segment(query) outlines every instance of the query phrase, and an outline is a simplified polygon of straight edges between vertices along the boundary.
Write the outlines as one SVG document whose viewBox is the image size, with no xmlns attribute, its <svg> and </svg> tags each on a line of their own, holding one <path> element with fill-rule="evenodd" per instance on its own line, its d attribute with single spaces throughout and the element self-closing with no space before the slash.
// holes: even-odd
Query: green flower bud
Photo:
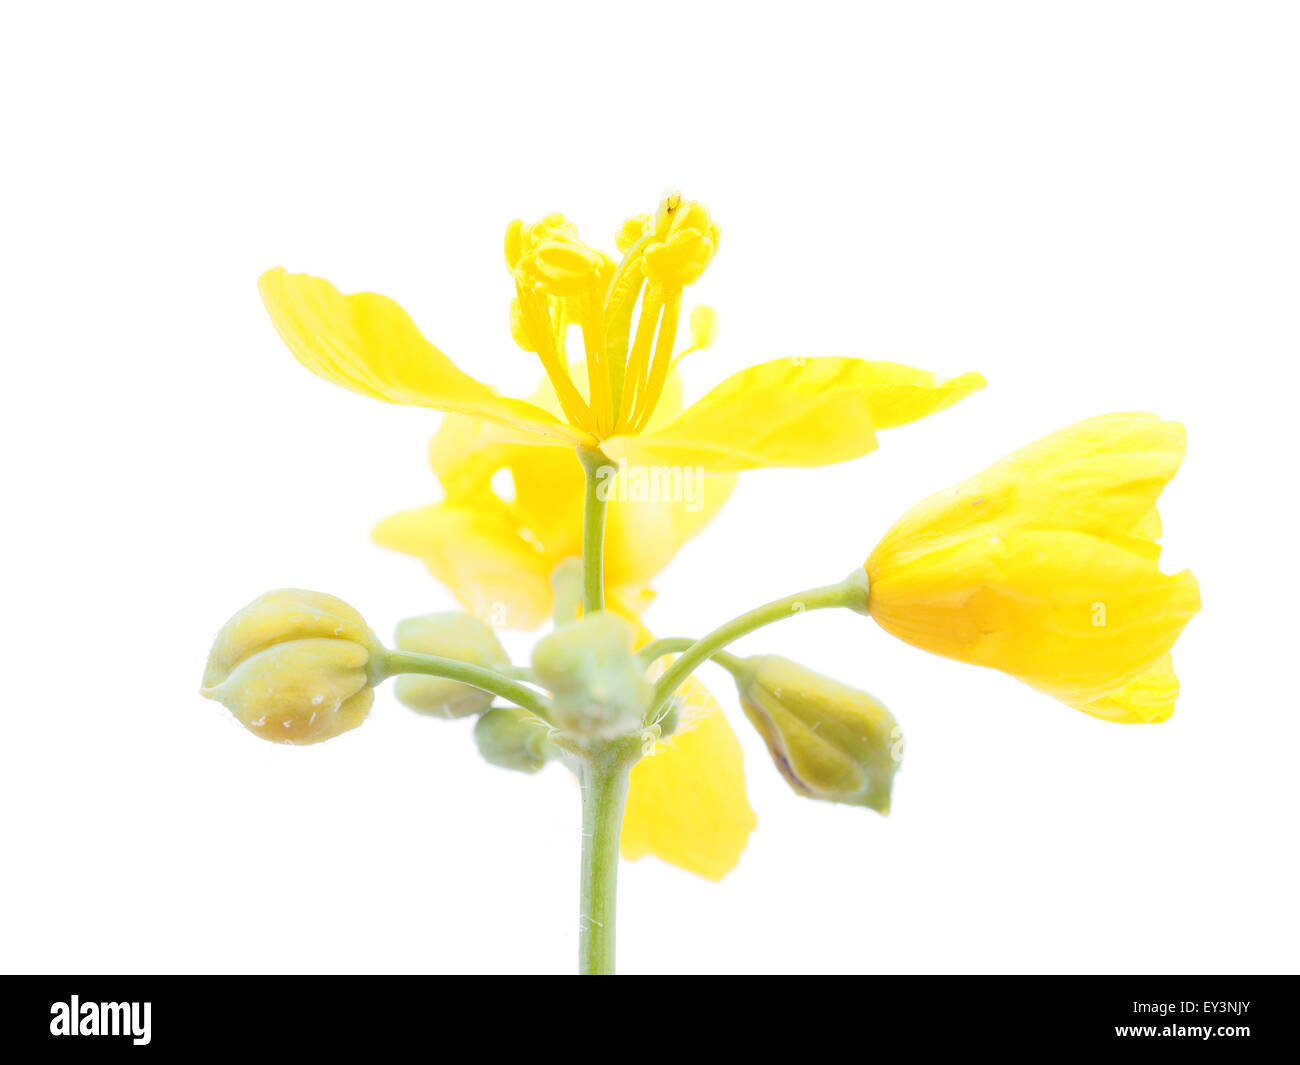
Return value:
<svg viewBox="0 0 1300 1065">
<path fill-rule="evenodd" d="M 488 668 L 510 666 L 510 660 L 490 626 L 471 615 L 459 611 L 409 618 L 400 623 L 396 631 L 396 648 L 402 651 L 440 656 Z M 490 705 L 493 695 L 473 686 L 441 677 L 407 674 L 396 677 L 395 693 L 399 701 L 417 712 L 450 719 L 479 714 Z"/>
<path fill-rule="evenodd" d="M 764 739 L 775 764 L 796 792 L 816 799 L 870 807 L 882 814 L 888 814 L 893 778 L 901 760 L 901 733 L 892 714 L 872 696 L 823 676 L 783 657 L 770 655 L 745 658 L 736 673 L 743 710 Z"/>
<path fill-rule="evenodd" d="M 245 727 L 263 739 L 300 745 L 322 742 L 357 726 L 364 720 L 374 699 L 368 667 L 379 642 L 353 607 L 330 595 L 291 588 L 265 593 L 234 615 L 218 634 L 209 655 L 200 694 L 223 703 Z"/>
<path fill-rule="evenodd" d="M 629 623 L 617 615 L 602 611 L 583 617 L 554 631 L 534 646 L 532 662 L 537 680 L 554 694 L 552 720 L 560 729 L 583 735 L 613 737 L 638 729 L 652 690 L 633 651 L 635 632 Z"/>
<path fill-rule="evenodd" d="M 486 761 L 499 767 L 530 773 L 536 772 L 560 752 L 548 741 L 546 724 L 527 712 L 515 707 L 497 707 L 485 711 L 475 724 L 474 736 L 479 752 Z"/>
</svg>

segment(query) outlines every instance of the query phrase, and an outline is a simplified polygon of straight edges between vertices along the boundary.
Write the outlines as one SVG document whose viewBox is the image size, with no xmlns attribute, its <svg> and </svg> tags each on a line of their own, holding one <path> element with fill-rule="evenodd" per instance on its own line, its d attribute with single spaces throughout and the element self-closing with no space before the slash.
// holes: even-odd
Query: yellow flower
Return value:
<svg viewBox="0 0 1300 1065">
<path fill-rule="evenodd" d="M 869 611 L 880 625 L 903 640 L 939 655 L 1002 670 L 1092 716 L 1125 723 L 1163 721 L 1172 714 L 1179 689 L 1169 652 L 1183 628 L 1200 607 L 1199 587 L 1190 570 L 1167 576 L 1159 568 L 1157 497 L 1179 467 L 1186 447 L 1183 426 L 1140 412 L 1096 417 L 1059 431 L 1007 456 L 984 472 L 919 504 L 894 525 L 865 563 L 870 579 Z"/>
<path fill-rule="evenodd" d="M 671 195 L 651 214 L 629 219 L 618 234 L 619 261 L 581 242 L 572 224 L 556 213 L 528 226 L 516 220 L 506 230 L 505 258 L 516 287 L 510 326 L 518 345 L 538 356 L 553 388 L 554 409 L 505 396 L 465 373 L 421 334 L 409 316 L 394 301 L 372 293 L 344 295 L 323 279 L 273 269 L 260 278 L 261 295 L 279 333 L 301 363 L 323 378 L 372 398 L 464 415 L 506 427 L 508 438 L 532 444 L 598 447 L 607 457 L 641 465 L 701 466 L 716 474 L 766 466 L 815 466 L 847 460 L 874 449 L 876 430 L 897 426 L 941 410 L 984 385 L 974 372 L 949 380 L 899 364 L 844 358 L 777 359 L 739 372 L 673 419 L 656 418 L 669 383 L 684 288 L 697 281 L 718 247 L 718 229 L 704 205 Z M 711 310 L 697 308 L 691 317 L 692 351 L 709 346 L 718 331 Z M 572 325 L 580 328 L 583 356 L 571 363 L 566 347 Z"/>
</svg>

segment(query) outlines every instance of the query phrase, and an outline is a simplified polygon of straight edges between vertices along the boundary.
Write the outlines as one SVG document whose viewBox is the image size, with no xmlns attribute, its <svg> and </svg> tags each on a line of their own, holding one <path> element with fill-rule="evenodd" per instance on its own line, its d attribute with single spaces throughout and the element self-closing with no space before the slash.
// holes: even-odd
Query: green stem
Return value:
<svg viewBox="0 0 1300 1065">
<path fill-rule="evenodd" d="M 586 763 L 579 769 L 582 794 L 582 837 L 579 940 L 579 972 L 584 975 L 610 975 L 614 973 L 616 929 L 616 896 L 620 833 L 629 780 L 630 763 L 627 759 L 614 758 Z"/>
<path fill-rule="evenodd" d="M 599 471 L 609 465 L 608 459 L 597 449 L 584 447 L 577 450 L 586 473 L 583 539 L 583 613 L 589 615 L 604 608 L 603 553 L 606 501 L 602 496 L 602 482 Z"/>
<path fill-rule="evenodd" d="M 678 654 L 688 650 L 700 641 L 693 638 L 681 637 L 664 637 L 645 646 L 637 653 L 642 663 L 647 667 L 661 657 L 671 654 Z M 724 651 L 718 650 L 710 654 L 710 659 L 733 673 L 740 668 L 740 660 Z"/>
<path fill-rule="evenodd" d="M 381 657 L 376 655 L 379 676 L 373 679 L 377 682 L 391 675 L 410 673 L 442 677 L 462 682 L 508 700 L 545 720 L 549 719 L 549 705 L 545 697 L 532 688 L 493 670 L 454 659 L 402 651 L 388 651 Z"/>
<path fill-rule="evenodd" d="M 864 613 L 867 594 L 867 582 L 865 570 L 858 569 L 840 583 L 812 589 L 776 600 L 738 616 L 693 643 L 674 661 L 657 682 L 652 696 L 649 720 L 656 720 L 681 683 L 702 663 L 715 655 L 729 643 L 761 627 L 810 610 L 837 607 L 846 607 Z"/>
</svg>

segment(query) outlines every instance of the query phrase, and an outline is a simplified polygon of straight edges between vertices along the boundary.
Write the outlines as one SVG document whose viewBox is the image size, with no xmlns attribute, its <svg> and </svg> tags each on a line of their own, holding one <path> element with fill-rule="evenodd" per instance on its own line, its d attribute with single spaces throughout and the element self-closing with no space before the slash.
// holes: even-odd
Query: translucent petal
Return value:
<svg viewBox="0 0 1300 1065">
<path fill-rule="evenodd" d="M 682 729 L 659 743 L 654 752 L 633 767 L 620 845 L 625 858 L 636 859 L 648 854 L 708 879 L 718 881 L 736 865 L 757 820 L 747 800 L 741 747 L 725 718 L 705 688 L 692 678 L 682 690 L 686 705 Z"/>
<path fill-rule="evenodd" d="M 403 511 L 382 521 L 371 534 L 378 544 L 421 558 L 436 578 L 448 587 L 468 610 L 494 627 L 534 628 L 548 618 L 551 610 L 550 562 L 545 554 L 518 534 L 518 528 L 501 507 L 466 507 L 445 503 Z"/>
</svg>

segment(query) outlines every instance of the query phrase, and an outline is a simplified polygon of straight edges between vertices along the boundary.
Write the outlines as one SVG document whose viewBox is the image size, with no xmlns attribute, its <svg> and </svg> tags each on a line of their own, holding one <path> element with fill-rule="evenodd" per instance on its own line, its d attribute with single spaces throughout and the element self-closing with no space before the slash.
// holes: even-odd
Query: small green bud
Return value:
<svg viewBox="0 0 1300 1065">
<path fill-rule="evenodd" d="M 775 764 L 796 792 L 815 799 L 865 806 L 887 815 L 889 809 L 893 778 L 901 760 L 902 735 L 892 714 L 872 696 L 823 676 L 783 657 L 770 655 L 745 658 L 736 674 L 743 710 L 764 739 Z"/>
<path fill-rule="evenodd" d="M 510 666 L 510 660 L 491 627 L 472 615 L 461 612 L 448 612 L 409 618 L 398 624 L 395 636 L 397 650 L 444 657 L 487 668 Z M 465 717 L 480 713 L 490 705 L 493 695 L 473 686 L 441 677 L 405 674 L 395 680 L 395 695 L 401 703 L 418 712 L 448 719 Z"/>
<path fill-rule="evenodd" d="M 615 614 L 602 611 L 583 617 L 554 631 L 535 645 L 532 660 L 534 672 L 539 682 L 554 694 L 552 720 L 559 729 L 589 736 L 614 737 L 638 729 L 652 690 L 633 651 L 635 632 L 629 623 Z"/>
<path fill-rule="evenodd" d="M 264 594 L 234 615 L 218 634 L 209 655 L 200 693 L 223 703 L 245 727 L 263 739 L 300 745 L 322 742 L 355 727 L 364 720 L 374 699 L 368 666 L 379 645 L 359 613 L 342 601 L 326 594 L 286 588 Z"/>
<path fill-rule="evenodd" d="M 481 756 L 491 764 L 504 768 L 530 773 L 535 773 L 560 752 L 548 741 L 546 724 L 527 712 L 515 707 L 495 707 L 484 712 L 475 724 L 474 738 Z"/>
</svg>

